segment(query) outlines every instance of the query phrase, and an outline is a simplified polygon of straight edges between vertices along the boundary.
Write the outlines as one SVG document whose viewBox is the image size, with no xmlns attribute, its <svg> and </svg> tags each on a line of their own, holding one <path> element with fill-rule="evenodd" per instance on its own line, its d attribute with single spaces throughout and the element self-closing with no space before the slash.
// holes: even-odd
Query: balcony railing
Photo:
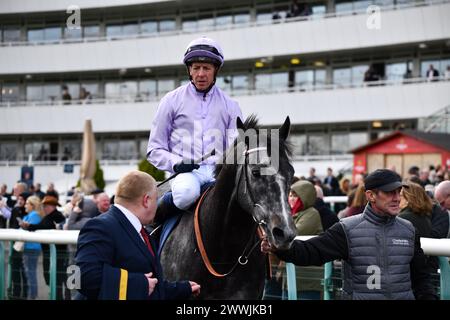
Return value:
<svg viewBox="0 0 450 320">
<path fill-rule="evenodd" d="M 367 14 L 366 9 L 361 9 L 338 12 L 332 12 L 328 13 L 288 18 L 283 18 L 272 20 L 253 21 L 245 23 L 237 23 L 222 25 L 208 26 L 197 28 L 193 30 L 176 29 L 176 30 L 158 32 L 120 35 L 78 38 L 74 39 L 64 39 L 46 40 L 28 41 L 0 42 L 0 47 L 19 46 L 54 45 L 56 44 L 85 43 L 122 40 L 138 39 L 186 34 L 228 30 L 267 25 L 322 19 Z M 390 11 L 403 9 L 407 8 L 429 6 L 442 4 L 450 2 L 450 0 L 424 0 L 422 1 L 414 1 L 407 3 L 383 6 L 379 8 L 383 11 Z"/>
<path fill-rule="evenodd" d="M 373 87 L 401 85 L 424 83 L 435 83 L 441 81 L 450 81 L 449 77 L 440 76 L 434 78 L 431 82 L 429 79 L 420 77 L 418 78 L 403 79 L 385 80 L 369 82 L 346 83 L 340 84 L 322 84 L 300 85 L 291 87 L 287 87 L 260 89 L 245 89 L 229 91 L 225 91 L 232 96 L 253 96 L 265 94 L 275 94 L 301 92 L 307 92 L 323 90 L 331 90 Z M 135 97 L 128 95 L 124 97 L 96 98 L 94 99 L 82 100 L 74 99 L 68 102 L 67 100 L 58 100 L 54 99 L 50 100 L 28 101 L 8 101 L 0 102 L 0 107 L 26 107 L 53 106 L 58 107 L 82 105 L 103 104 L 134 103 L 142 103 L 159 101 L 164 95 L 158 95 L 146 97 L 141 96 Z"/>
</svg>

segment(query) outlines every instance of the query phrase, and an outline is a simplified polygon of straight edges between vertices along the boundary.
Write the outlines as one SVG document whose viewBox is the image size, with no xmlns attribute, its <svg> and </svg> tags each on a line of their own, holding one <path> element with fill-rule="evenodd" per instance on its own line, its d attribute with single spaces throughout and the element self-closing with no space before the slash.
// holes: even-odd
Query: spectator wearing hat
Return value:
<svg viewBox="0 0 450 320">
<path fill-rule="evenodd" d="M 56 209 L 59 205 L 58 201 L 55 197 L 47 195 L 42 199 L 43 211 L 43 218 L 39 223 L 35 224 L 21 221 L 20 226 L 24 229 L 31 231 L 47 229 L 55 229 L 57 224 L 63 223 L 65 219 L 61 212 Z M 58 300 L 63 300 L 63 286 L 65 282 L 66 267 L 65 262 L 67 255 L 67 245 L 56 245 L 57 255 L 57 267 L 56 284 L 57 292 L 56 296 Z M 49 244 L 41 244 L 43 253 L 43 268 L 44 278 L 47 285 L 50 285 L 50 275 L 49 271 L 50 261 L 50 251 Z"/>
<path fill-rule="evenodd" d="M 379 169 L 368 175 L 364 181 L 368 203 L 363 213 L 343 219 L 317 237 L 305 241 L 295 240 L 290 249 L 283 251 L 271 246 L 267 239 L 262 240 L 261 249 L 264 253 L 273 252 L 281 259 L 301 266 L 314 265 L 319 265 L 338 259 L 343 259 L 343 295 L 344 299 L 363 300 L 383 300 L 392 299 L 411 300 L 415 299 L 434 300 L 438 298 L 434 289 L 430 282 L 430 275 L 426 262 L 426 258 L 420 246 L 420 240 L 412 224 L 408 221 L 397 217 L 400 211 L 400 191 L 402 187 L 401 177 L 395 172 L 385 169 Z"/>
</svg>

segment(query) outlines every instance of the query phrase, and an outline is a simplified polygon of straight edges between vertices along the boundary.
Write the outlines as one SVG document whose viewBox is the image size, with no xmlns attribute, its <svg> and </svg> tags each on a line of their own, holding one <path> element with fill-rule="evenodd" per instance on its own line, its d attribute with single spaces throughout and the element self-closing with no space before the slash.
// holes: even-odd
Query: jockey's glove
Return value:
<svg viewBox="0 0 450 320">
<path fill-rule="evenodd" d="M 200 167 L 199 164 L 187 163 L 181 162 L 174 165 L 173 169 L 175 173 L 184 173 L 191 172 L 195 169 L 197 169 Z"/>
</svg>

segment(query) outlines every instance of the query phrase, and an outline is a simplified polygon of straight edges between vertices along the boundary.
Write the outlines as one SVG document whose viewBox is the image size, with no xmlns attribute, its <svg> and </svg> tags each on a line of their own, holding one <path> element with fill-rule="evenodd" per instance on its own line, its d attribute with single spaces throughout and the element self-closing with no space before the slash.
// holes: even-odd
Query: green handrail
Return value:
<svg viewBox="0 0 450 320">
<path fill-rule="evenodd" d="M 7 282 L 8 294 L 9 296 L 8 298 L 9 300 L 12 295 L 12 268 L 11 268 L 13 249 L 14 242 L 13 241 L 9 241 L 9 252 L 8 267 Z"/>
<path fill-rule="evenodd" d="M 333 289 L 332 282 L 332 278 L 333 262 L 326 262 L 324 266 L 324 276 L 323 280 L 324 296 L 324 300 L 331 300 L 331 293 Z"/>
<path fill-rule="evenodd" d="M 50 286 L 49 299 L 52 300 L 56 300 L 56 273 L 57 269 L 56 266 L 57 256 L 55 244 L 49 244 L 50 250 Z"/>
<path fill-rule="evenodd" d="M 288 296 L 288 300 L 297 300 L 297 293 L 296 280 L 296 276 L 295 265 L 291 263 L 286 263 L 287 282 Z"/>
<path fill-rule="evenodd" d="M 5 255 L 4 254 L 4 248 L 3 241 L 0 241 L 0 300 L 4 300 L 5 296 L 4 298 L 5 281 L 4 283 L 5 278 L 4 276 L 5 272 L 4 265 L 5 260 L 4 259 Z"/>
<path fill-rule="evenodd" d="M 443 300 L 450 300 L 450 267 L 448 257 L 439 256 L 438 259 L 439 259 L 440 271 L 440 299 Z"/>
</svg>

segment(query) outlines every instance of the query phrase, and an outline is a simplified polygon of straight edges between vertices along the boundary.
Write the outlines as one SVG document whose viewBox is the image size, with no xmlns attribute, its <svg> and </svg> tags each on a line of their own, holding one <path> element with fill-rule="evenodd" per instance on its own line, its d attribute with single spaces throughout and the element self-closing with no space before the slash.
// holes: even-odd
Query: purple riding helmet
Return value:
<svg viewBox="0 0 450 320">
<path fill-rule="evenodd" d="M 183 62 L 187 67 L 194 62 L 212 63 L 219 68 L 223 66 L 224 60 L 224 56 L 221 48 L 219 44 L 215 41 L 204 36 L 190 42 L 185 53 L 184 57 Z"/>
</svg>

